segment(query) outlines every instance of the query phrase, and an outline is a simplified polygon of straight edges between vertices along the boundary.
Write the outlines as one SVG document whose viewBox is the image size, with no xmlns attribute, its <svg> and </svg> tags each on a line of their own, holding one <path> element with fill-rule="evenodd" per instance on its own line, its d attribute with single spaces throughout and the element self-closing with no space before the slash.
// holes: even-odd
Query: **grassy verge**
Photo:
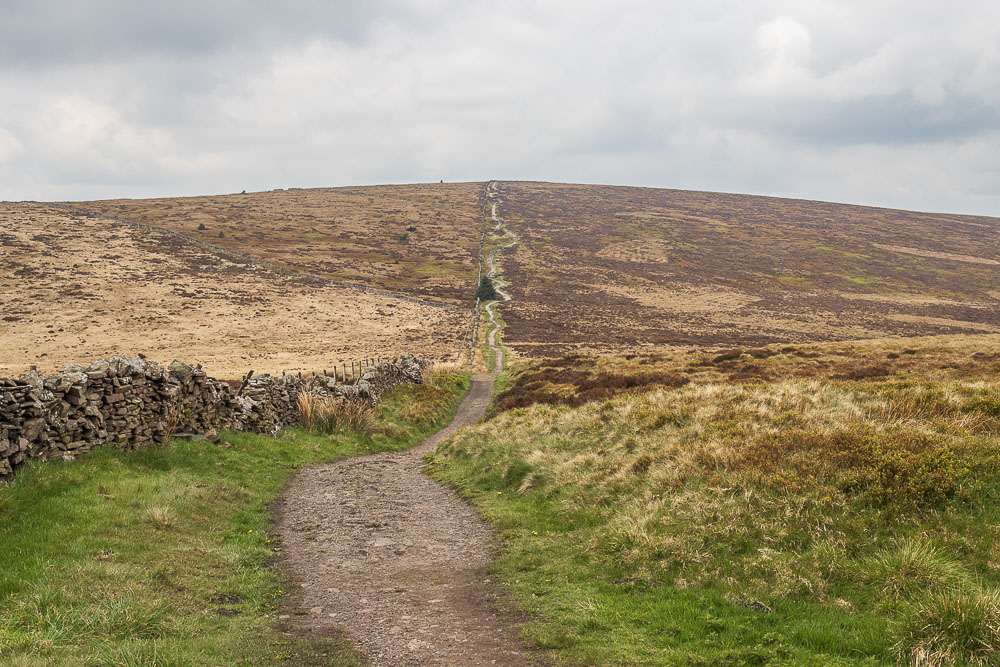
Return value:
<svg viewBox="0 0 1000 667">
<path fill-rule="evenodd" d="M 494 360 L 494 353 L 488 344 L 488 334 L 492 326 L 485 308 L 485 304 L 480 304 L 479 317 L 478 337 L 475 342 L 476 356 L 476 360 L 473 369 L 474 373 L 488 373 L 492 372 Z"/>
<path fill-rule="evenodd" d="M 330 436 L 316 436 L 291 428 L 274 438 L 240 433 L 224 433 L 230 449 L 202 442 L 175 441 L 166 446 L 124 452 L 110 448 L 98 449 L 75 463 L 35 463 L 25 466 L 11 484 L 0 486 L 0 661 L 7 664 L 264 664 L 288 660 L 298 664 L 362 664 L 343 637 L 295 637 L 277 631 L 272 616 L 284 591 L 281 575 L 266 566 L 277 544 L 268 532 L 268 506 L 299 467 L 364 453 L 409 448 L 449 420 L 468 386 L 468 376 L 438 374 L 422 385 L 402 385 L 387 394 L 378 409 L 378 426 L 371 435 L 343 432 Z"/>
<path fill-rule="evenodd" d="M 578 404 L 527 404 L 495 414 L 490 421 L 459 433 L 438 449 L 434 474 L 470 496 L 502 534 L 505 545 L 491 572 L 535 620 L 524 627 L 529 639 L 557 651 L 567 664 L 734 665 L 757 664 L 1000 664 L 1000 424 L 1000 381 L 988 374 L 968 379 L 914 379 L 908 367 L 906 379 L 757 378 L 747 383 L 708 383 L 621 393 Z M 536 382 L 543 371 L 559 380 L 570 371 L 530 369 Z M 552 391 L 544 387 L 532 390 L 545 399 Z M 978 375 L 978 366 L 959 372 Z"/>
<path fill-rule="evenodd" d="M 502 315 L 502 311 L 499 306 L 506 302 L 498 301 L 494 309 L 496 315 L 496 319 L 499 325 L 498 333 L 496 338 L 497 346 L 504 352 L 504 366 L 505 370 L 509 366 L 513 359 L 511 350 L 503 344 L 504 332 L 506 328 L 506 324 Z"/>
<path fill-rule="evenodd" d="M 498 410 L 496 399 L 498 395 L 510 389 L 515 380 L 517 369 L 511 369 L 508 363 L 504 365 L 508 368 L 495 377 L 493 388 L 493 399 L 487 409 L 486 416 L 487 419 L 491 418 L 497 414 Z"/>
<path fill-rule="evenodd" d="M 493 372 L 496 356 L 496 352 L 489 345 L 489 332 L 494 328 L 484 307 L 480 328 L 483 333 L 481 339 L 480 349 L 485 367 L 489 373 Z M 510 365 L 512 359 L 510 349 L 503 345 L 503 332 L 505 328 L 505 323 L 501 314 L 499 307 L 504 302 L 499 300 L 494 302 L 494 312 L 498 327 L 496 339 L 497 347 L 504 351 L 504 369 Z"/>
<path fill-rule="evenodd" d="M 486 372 L 491 373 L 494 367 L 496 356 L 496 352 L 489 344 L 489 334 L 493 327 L 486 308 L 486 306 L 490 301 L 483 305 L 482 313 L 483 313 L 480 325 L 480 329 L 482 333 L 480 348 L 481 353 Z M 497 313 L 497 319 L 499 322 L 499 316 Z"/>
</svg>

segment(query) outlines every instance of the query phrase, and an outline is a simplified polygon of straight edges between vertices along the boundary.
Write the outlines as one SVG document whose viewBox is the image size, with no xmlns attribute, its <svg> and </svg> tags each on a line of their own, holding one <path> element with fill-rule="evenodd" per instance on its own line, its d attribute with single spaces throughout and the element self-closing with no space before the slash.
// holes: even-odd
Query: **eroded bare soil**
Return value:
<svg viewBox="0 0 1000 667">
<path fill-rule="evenodd" d="M 458 429 L 481 419 L 492 395 L 493 376 L 478 375 L 452 423 L 410 452 L 380 454 L 309 468 L 297 475 L 276 506 L 276 529 L 282 541 L 281 565 L 302 587 L 283 616 L 289 624 L 319 633 L 342 626 L 374 665 L 511 665 L 538 664 L 538 657 L 523 649 L 484 582 L 483 567 L 490 561 L 492 536 L 488 527 L 465 502 L 424 475 L 422 456 Z"/>
</svg>

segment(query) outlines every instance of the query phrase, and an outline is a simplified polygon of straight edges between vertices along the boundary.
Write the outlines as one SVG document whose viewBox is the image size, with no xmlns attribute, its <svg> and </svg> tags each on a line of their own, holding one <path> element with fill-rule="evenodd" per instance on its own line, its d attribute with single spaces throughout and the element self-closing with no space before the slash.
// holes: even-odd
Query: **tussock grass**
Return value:
<svg viewBox="0 0 1000 667">
<path fill-rule="evenodd" d="M 995 415 L 1000 379 L 978 371 L 952 375 L 850 380 L 830 378 L 836 369 L 826 367 L 822 377 L 797 377 L 797 361 L 783 377 L 745 383 L 696 381 L 678 388 L 649 387 L 574 406 L 542 402 L 501 411 L 488 422 L 456 434 L 437 451 L 434 473 L 474 498 L 507 539 L 494 573 L 524 607 L 543 619 L 527 626 L 527 634 L 544 645 L 555 646 L 570 664 L 676 664 L 697 657 L 692 664 L 862 664 L 912 660 L 921 664 L 997 664 L 989 602 L 1000 580 L 997 521 L 1000 511 L 1000 427 Z M 546 362 L 550 374 L 581 371 L 579 358 L 562 366 Z M 780 353 L 754 361 L 781 363 Z M 957 606 L 947 600 L 981 601 Z"/>
<path fill-rule="evenodd" d="M 926 540 L 918 537 L 912 537 L 904 540 L 897 546 L 884 549 L 860 562 L 860 571 L 863 582 L 871 584 L 885 597 L 883 604 L 892 604 L 899 600 L 913 600 L 919 598 L 928 589 L 951 590 L 972 582 L 967 580 L 967 574 L 956 559 L 942 551 Z"/>
<path fill-rule="evenodd" d="M 460 376 L 464 371 L 460 364 L 452 362 L 435 362 L 424 370 L 423 376 L 426 383 L 434 384 L 437 378 L 444 376 Z"/>
<path fill-rule="evenodd" d="M 895 634 L 898 638 L 893 648 L 900 661 L 921 667 L 959 664 L 996 665 L 1000 654 L 1000 592 L 977 590 L 942 590 L 926 596 L 908 610 L 903 619 L 896 624 Z"/>
<path fill-rule="evenodd" d="M 331 434 L 341 431 L 351 431 L 369 435 L 373 433 L 377 426 L 376 410 L 370 404 L 356 400 L 346 400 L 340 397 L 323 396 L 312 392 L 300 392 L 297 398 L 299 425 L 311 434 Z"/>
<path fill-rule="evenodd" d="M 26 463 L 12 482 L 0 487 L 0 664 L 134 665 L 311 664 L 362 664 L 345 637 L 304 637 L 285 633 L 276 617 L 289 583 L 267 566 L 280 546 L 268 529 L 268 506 L 298 467 L 359 454 L 410 447 L 449 419 L 468 385 L 466 376 L 450 376 L 418 391 L 403 385 L 387 393 L 377 411 L 377 429 L 370 434 L 341 429 L 332 435 L 313 435 L 302 429 L 287 429 L 275 438 L 241 433 L 222 434 L 233 446 L 225 449 L 202 441 L 182 441 L 125 452 L 111 448 L 100 448 L 73 462 Z M 423 410 L 401 408 L 432 396 L 433 406 Z"/>
</svg>

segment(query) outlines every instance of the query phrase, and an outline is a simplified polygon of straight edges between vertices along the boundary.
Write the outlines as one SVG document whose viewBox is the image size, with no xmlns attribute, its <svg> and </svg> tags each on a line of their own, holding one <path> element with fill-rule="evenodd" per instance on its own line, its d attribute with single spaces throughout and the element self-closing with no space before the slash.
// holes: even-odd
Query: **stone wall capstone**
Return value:
<svg viewBox="0 0 1000 667">
<path fill-rule="evenodd" d="M 88 366 L 71 365 L 63 368 L 57 375 L 43 376 L 34 371 L 16 378 L 0 378 L 0 479 L 9 478 L 20 464 L 32 458 L 69 460 L 98 446 L 107 445 L 128 449 L 164 440 L 176 433 L 207 434 L 210 439 L 216 430 L 224 428 L 269 434 L 298 421 L 297 397 L 303 390 L 376 404 L 383 392 L 401 383 L 420 383 L 427 362 L 406 353 L 395 361 L 385 361 L 368 369 L 355 384 L 336 383 L 336 378 L 320 375 L 304 379 L 294 376 L 252 376 L 240 392 L 228 383 L 210 378 L 200 365 L 192 366 L 175 360 L 167 367 L 139 356 L 132 359 L 116 356 L 94 362 Z"/>
</svg>

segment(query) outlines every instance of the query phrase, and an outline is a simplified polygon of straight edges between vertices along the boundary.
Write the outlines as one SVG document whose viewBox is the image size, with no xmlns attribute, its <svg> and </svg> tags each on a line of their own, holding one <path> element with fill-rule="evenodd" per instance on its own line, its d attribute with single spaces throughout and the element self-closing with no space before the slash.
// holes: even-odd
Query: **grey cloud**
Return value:
<svg viewBox="0 0 1000 667">
<path fill-rule="evenodd" d="M 316 38 L 334 39 L 352 43 L 363 42 L 374 23 L 387 12 L 403 11 L 398 3 L 375 0 L 356 2 L 349 0 L 289 0 L 282 2 L 242 2 L 238 0 L 178 0 L 150 3 L 121 0 L 69 0 L 65 2 L 40 2 L 36 0 L 9 0 L 3 4 L 4 19 L 0 24 L 0 58 L 6 66 L 19 65 L 23 67 L 71 65 L 86 61 L 99 61 L 167 55 L 190 61 L 204 55 L 231 49 L 244 53 L 265 51 L 277 45 Z"/>
<path fill-rule="evenodd" d="M 957 94 L 944 105 L 928 105 L 915 100 L 911 92 L 898 92 L 842 102 L 802 102 L 794 100 L 778 100 L 738 122 L 745 126 L 757 127 L 771 135 L 783 136 L 819 145 L 886 144 L 921 144 L 965 140 L 1000 129 L 1000 108 L 975 97 Z"/>
<path fill-rule="evenodd" d="M 0 32 L 0 198 L 85 198 L 208 193 L 246 189 L 447 179 L 526 178 L 740 191 L 919 208 L 1000 213 L 1000 189 L 994 165 L 1000 146 L 1000 54 L 993 31 L 1000 17 L 996 3 L 970 0 L 956 13 L 928 0 L 903 3 L 766 0 L 756 3 L 621 0 L 615 3 L 440 0 L 361 2 L 180 2 L 154 5 L 97 0 L 86 3 L 7 0 Z"/>
</svg>

